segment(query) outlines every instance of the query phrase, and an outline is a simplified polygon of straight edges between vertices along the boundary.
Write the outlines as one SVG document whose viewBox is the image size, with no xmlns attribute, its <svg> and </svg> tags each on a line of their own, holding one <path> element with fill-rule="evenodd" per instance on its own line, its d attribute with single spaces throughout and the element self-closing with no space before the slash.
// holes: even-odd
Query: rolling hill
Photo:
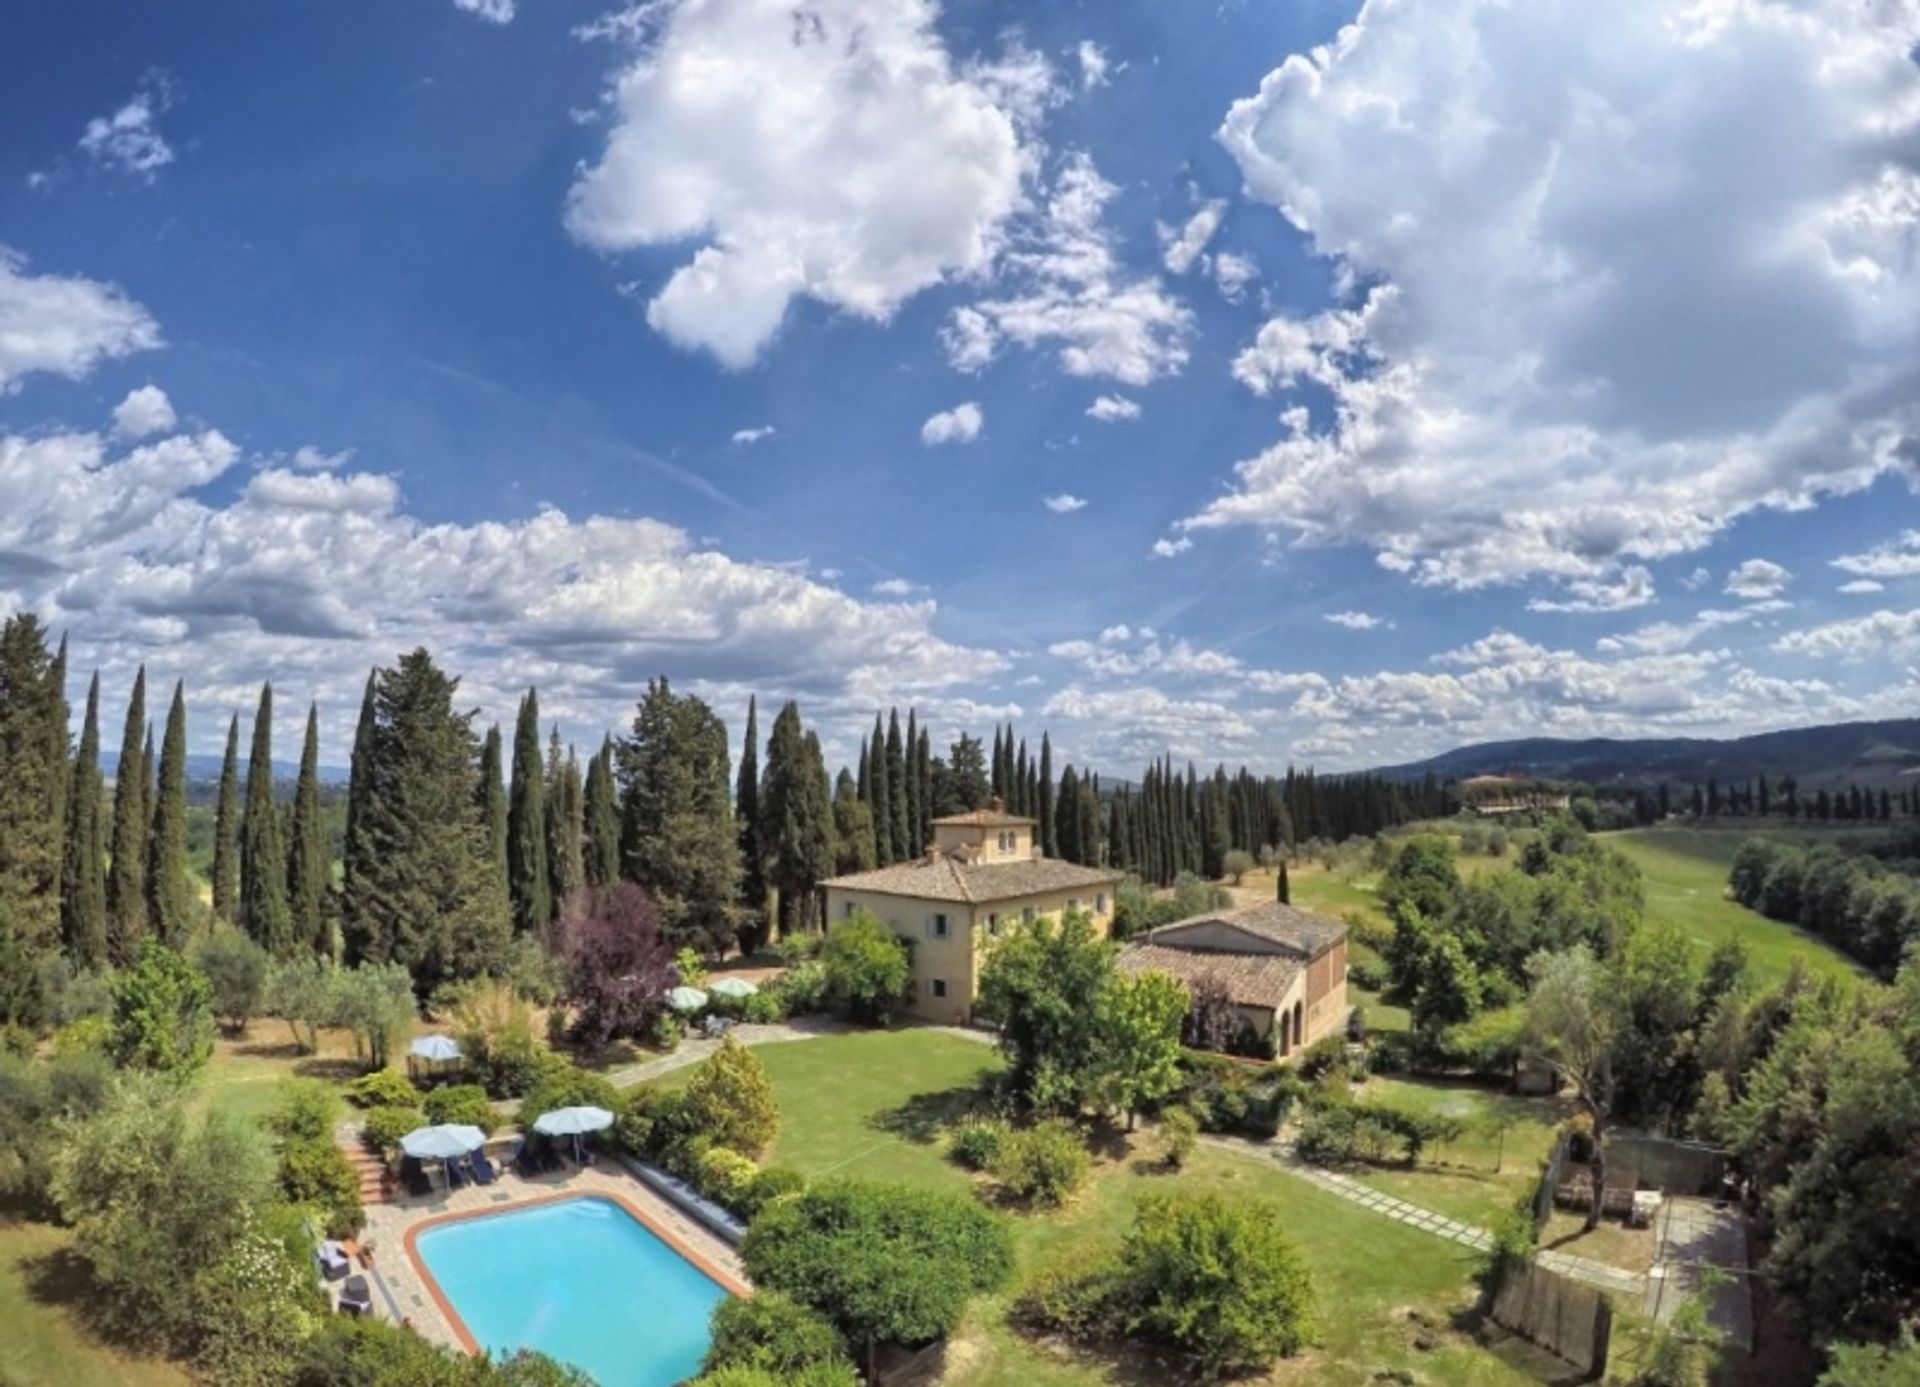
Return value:
<svg viewBox="0 0 1920 1387">
<path fill-rule="evenodd" d="M 1890 788 L 1920 783 L 1920 718 L 1795 728 L 1730 739 L 1687 738 L 1589 739 L 1532 738 L 1467 745 L 1418 762 L 1378 768 L 1378 774 L 1415 779 L 1431 773 L 1446 779 L 1505 772 L 1604 785 L 1649 786 L 1664 781 L 1674 784 L 1741 780 L 1763 774 L 1774 780 L 1791 775 L 1807 790 L 1851 782 Z"/>
</svg>

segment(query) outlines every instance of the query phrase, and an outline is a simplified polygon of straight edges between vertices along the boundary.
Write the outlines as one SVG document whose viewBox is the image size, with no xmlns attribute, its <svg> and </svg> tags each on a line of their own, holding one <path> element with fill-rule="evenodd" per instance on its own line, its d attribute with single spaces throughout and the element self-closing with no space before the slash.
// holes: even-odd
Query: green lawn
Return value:
<svg viewBox="0 0 1920 1387">
<path fill-rule="evenodd" d="M 165 1362 L 122 1355 L 99 1343 L 80 1323 L 70 1302 L 83 1292 L 64 1253 L 70 1238 L 65 1230 L 38 1224 L 0 1222 L 0 1383 L 8 1387 L 189 1387 L 189 1375 Z"/>
<path fill-rule="evenodd" d="M 1314 1269 L 1325 1313 L 1321 1346 L 1264 1381 L 1363 1385 L 1382 1367 L 1416 1368 L 1422 1382 L 1497 1387 L 1531 1380 L 1463 1334 L 1443 1328 L 1438 1350 L 1418 1351 L 1406 1310 L 1419 1309 L 1443 1325 L 1472 1301 L 1472 1257 L 1463 1250 L 1353 1207 L 1256 1158 L 1203 1147 L 1187 1170 L 1172 1176 L 1123 1143 L 1100 1153 L 1094 1181 L 1068 1209 L 1052 1215 L 1014 1218 L 1019 1280 L 1058 1257 L 1087 1258 L 1120 1237 L 1143 1193 L 1174 1188 L 1218 1189 L 1235 1198 L 1268 1198 L 1285 1205 L 1289 1225 Z M 929 1029 L 844 1035 L 763 1047 L 757 1051 L 775 1086 L 783 1122 L 771 1159 L 814 1175 L 849 1174 L 934 1187 L 966 1188 L 974 1179 L 945 1158 L 942 1125 L 962 1101 L 962 1090 L 999 1061 L 987 1046 Z M 949 1349 L 943 1382 L 956 1387 L 1044 1387 L 1166 1379 L 1150 1365 L 1075 1354 L 1029 1342 L 1005 1325 L 1006 1296 L 983 1299 Z"/>
<path fill-rule="evenodd" d="M 1752 830 L 1661 827 L 1608 834 L 1605 840 L 1639 866 L 1645 880 L 1648 919 L 1675 923 L 1709 947 L 1736 936 L 1746 944 L 1755 976 L 1765 984 L 1785 975 L 1795 957 L 1802 958 L 1819 974 L 1859 974 L 1858 965 L 1824 941 L 1797 928 L 1771 920 L 1731 901 L 1725 894 L 1729 866 L 1741 843 L 1753 835 Z M 1783 829 L 1769 836 L 1785 836 L 1793 831 Z M 1792 836 L 1808 837 L 1804 830 Z"/>
<path fill-rule="evenodd" d="M 1499 1094 L 1469 1083 L 1374 1076 L 1365 1087 L 1364 1099 L 1413 1111 L 1436 1113 L 1461 1120 L 1467 1129 L 1458 1140 L 1424 1154 L 1418 1167 L 1363 1169 L 1358 1177 L 1374 1188 L 1481 1227 L 1489 1227 L 1523 1195 L 1535 1188 L 1540 1164 L 1552 1145 L 1554 1131 L 1568 1110 L 1555 1100 Z M 1496 1116 L 1507 1124 L 1503 1133 L 1494 1126 Z"/>
</svg>

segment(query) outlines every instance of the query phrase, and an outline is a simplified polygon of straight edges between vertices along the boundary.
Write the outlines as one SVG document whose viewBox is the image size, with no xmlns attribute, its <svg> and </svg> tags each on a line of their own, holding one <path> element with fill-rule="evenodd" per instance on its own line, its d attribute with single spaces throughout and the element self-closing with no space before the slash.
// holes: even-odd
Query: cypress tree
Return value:
<svg viewBox="0 0 1920 1387">
<path fill-rule="evenodd" d="M 508 889 L 515 928 L 523 932 L 541 930 L 553 919 L 553 904 L 546 848 L 544 773 L 538 734 L 538 692 L 531 687 L 520 702 L 513 753 L 512 781 L 509 793 L 508 842 Z"/>
<path fill-rule="evenodd" d="M 832 804 L 834 828 L 834 871 L 839 874 L 849 874 L 871 870 L 875 865 L 873 824 L 870 806 L 860 798 L 856 780 L 843 768 L 836 781 Z"/>
<path fill-rule="evenodd" d="M 547 767 L 546 796 L 546 844 L 551 896 L 556 915 L 584 886 L 583 821 L 584 806 L 580 771 L 570 746 L 563 751 L 557 725 L 551 731 Z"/>
<path fill-rule="evenodd" d="M 482 739 L 472 726 L 474 714 L 453 711 L 459 681 L 441 672 L 423 648 L 372 675 L 372 713 L 364 719 L 357 757 L 364 791 L 354 827 L 367 846 L 349 879 L 345 913 L 347 955 L 351 961 L 396 962 L 410 969 L 418 993 L 426 995 L 445 982 L 500 972 L 512 930 L 507 895 L 495 866 L 492 837 L 474 790 Z"/>
<path fill-rule="evenodd" d="M 907 811 L 907 780 L 903 743 L 897 709 L 891 709 L 885 746 L 888 787 L 889 833 L 892 846 L 892 861 L 903 861 L 911 856 Z"/>
<path fill-rule="evenodd" d="M 994 731 L 994 742 L 992 748 L 990 770 L 990 795 L 1004 798 L 1003 759 L 1003 734 L 1001 726 L 997 722 Z"/>
<path fill-rule="evenodd" d="M 116 773 L 111 843 L 112 854 L 106 885 L 110 956 L 117 965 L 129 962 L 147 929 L 145 879 L 147 811 L 143 802 L 142 743 L 146 728 L 144 667 L 139 668 L 128 708 Z"/>
<path fill-rule="evenodd" d="M 611 740 L 606 738 L 599 753 L 590 760 L 584 791 L 584 809 L 586 846 L 584 868 L 588 884 L 596 888 L 611 886 L 620 879 L 620 815 L 612 768 L 613 752 Z"/>
<path fill-rule="evenodd" d="M 858 802 L 869 807 L 869 813 L 872 805 L 870 772 L 870 758 L 868 748 L 863 738 L 860 748 L 854 794 Z M 836 798 L 839 792 L 836 785 Z"/>
<path fill-rule="evenodd" d="M 1028 763 L 1026 743 L 1023 737 L 1018 744 L 1013 778 L 1008 803 L 1010 809 L 1014 814 L 1024 815 L 1029 812 L 1025 794 L 1028 775 Z"/>
<path fill-rule="evenodd" d="M 373 792 L 373 743 L 376 721 L 375 693 L 378 673 L 371 670 L 364 691 L 350 758 L 349 782 L 343 854 L 343 916 L 351 920 L 366 905 L 358 888 L 359 879 L 372 868 L 377 852 L 366 810 Z M 501 884 L 504 892 L 504 871 Z"/>
<path fill-rule="evenodd" d="M 1038 775 L 1038 799 L 1037 814 L 1043 853 L 1049 857 L 1058 856 L 1051 745 L 1049 735 L 1043 732 Z"/>
<path fill-rule="evenodd" d="M 916 860 L 922 853 L 921 833 L 920 794 L 917 767 L 918 731 L 916 710 L 910 707 L 903 749 L 906 791 L 905 796 L 905 817 L 907 828 L 905 856 Z"/>
<path fill-rule="evenodd" d="M 61 906 L 63 943 L 69 960 L 76 968 L 95 968 L 107 962 L 105 887 L 105 841 L 103 817 L 103 785 L 99 767 L 99 676 L 96 672 L 91 680 L 79 748 L 72 769 L 63 853 Z"/>
<path fill-rule="evenodd" d="M 294 943 L 287 877 L 287 858 L 279 812 L 274 793 L 272 761 L 272 690 L 269 682 L 263 686 L 253 726 L 244 795 L 244 816 L 241 830 L 240 897 L 239 926 L 274 955 L 288 955 Z"/>
<path fill-rule="evenodd" d="M 877 863 L 881 866 L 889 865 L 897 860 L 893 850 L 891 801 L 889 788 L 883 726 L 880 714 L 876 712 L 875 723 L 869 749 L 870 776 L 872 783 L 872 814 L 875 826 Z"/>
<path fill-rule="evenodd" d="M 930 737 L 927 729 L 923 724 L 919 732 L 916 753 L 914 759 L 915 771 L 920 787 L 918 802 L 920 821 L 919 837 L 922 854 L 933 839 L 931 823 L 933 816 L 933 803 L 934 799 Z"/>
<path fill-rule="evenodd" d="M 293 944 L 307 946 L 325 958 L 335 954 L 330 923 L 326 915 L 326 894 L 331 867 L 322 820 L 318 771 L 319 751 L 317 706 L 310 705 L 288 833 L 287 879 Z"/>
<path fill-rule="evenodd" d="M 499 725 L 490 725 L 483 742 L 480 764 L 479 799 L 482 816 L 488 828 L 494 856 L 500 875 L 502 889 L 506 890 L 508 854 L 508 802 L 504 774 L 502 741 Z"/>
<path fill-rule="evenodd" d="M 766 846 L 761 837 L 759 743 L 757 724 L 757 698 L 750 695 L 748 720 L 743 740 L 735 794 L 734 811 L 738 826 L 742 869 L 742 905 L 756 920 L 756 930 L 764 927 L 767 907 Z"/>
<path fill-rule="evenodd" d="M 238 719 L 235 713 L 230 719 L 216 801 L 211 888 L 215 915 L 229 923 L 236 923 L 238 916 L 239 884 L 239 840 L 240 806 L 238 796 Z"/>
<path fill-rule="evenodd" d="M 65 694 L 60 683 L 62 664 L 47 648 L 44 630 L 32 614 L 10 617 L 0 629 L 0 946 L 15 945 L 17 963 L 31 965 L 58 947 L 61 923 L 59 896 L 62 877 L 67 734 Z M 13 1019 L 1 1001 L 0 1019 Z"/>
<path fill-rule="evenodd" d="M 186 736 L 183 685 L 177 680 L 164 732 L 148 851 L 146 882 L 149 922 L 159 941 L 177 947 L 189 927 L 190 898 L 185 862 L 187 806 L 185 784 Z"/>
<path fill-rule="evenodd" d="M 831 815 L 824 770 L 816 738 L 810 744 L 796 703 L 788 701 L 777 716 L 771 731 L 758 803 L 762 818 L 759 840 L 766 847 L 768 880 L 778 893 L 778 915 L 782 935 L 807 928 L 812 921 L 816 885 L 833 871 Z"/>
</svg>

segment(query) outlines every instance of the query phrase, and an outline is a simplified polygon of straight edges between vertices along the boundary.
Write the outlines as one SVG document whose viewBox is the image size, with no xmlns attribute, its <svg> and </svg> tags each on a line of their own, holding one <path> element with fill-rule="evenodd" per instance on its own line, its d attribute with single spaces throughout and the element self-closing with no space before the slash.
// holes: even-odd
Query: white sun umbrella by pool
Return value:
<svg viewBox="0 0 1920 1387">
<path fill-rule="evenodd" d="M 538 1117 L 533 1125 L 536 1132 L 546 1136 L 572 1136 L 575 1140 L 576 1160 L 579 1154 L 579 1139 L 582 1135 L 603 1130 L 611 1126 L 614 1120 L 612 1112 L 593 1106 L 575 1106 L 552 1110 Z"/>
<path fill-rule="evenodd" d="M 667 1004 L 676 1011 L 687 1013 L 697 1012 L 707 1005 L 708 997 L 706 993 L 698 988 L 679 986 L 667 991 Z"/>
<path fill-rule="evenodd" d="M 402 1137 L 400 1145 L 405 1154 L 414 1158 L 446 1161 L 464 1156 L 484 1146 L 487 1138 L 479 1127 L 463 1124 L 441 1124 L 417 1129 Z"/>
<path fill-rule="evenodd" d="M 756 984 L 745 979 L 733 977 L 725 977 L 710 984 L 709 989 L 713 994 L 737 1000 L 753 995 L 759 990 Z"/>
</svg>

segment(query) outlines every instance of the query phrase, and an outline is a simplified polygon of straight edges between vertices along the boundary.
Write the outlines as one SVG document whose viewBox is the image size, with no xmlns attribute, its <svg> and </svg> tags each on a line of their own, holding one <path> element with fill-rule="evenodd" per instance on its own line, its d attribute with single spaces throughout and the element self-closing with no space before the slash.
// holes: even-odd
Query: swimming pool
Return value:
<svg viewBox="0 0 1920 1387">
<path fill-rule="evenodd" d="M 667 1387 L 695 1373 L 709 1344 L 710 1312 L 729 1293 L 612 1199 L 583 1196 L 442 1223 L 422 1230 L 412 1242 L 416 1254 L 477 1344 L 498 1354 L 529 1347 L 589 1371 L 602 1387 Z"/>
</svg>

